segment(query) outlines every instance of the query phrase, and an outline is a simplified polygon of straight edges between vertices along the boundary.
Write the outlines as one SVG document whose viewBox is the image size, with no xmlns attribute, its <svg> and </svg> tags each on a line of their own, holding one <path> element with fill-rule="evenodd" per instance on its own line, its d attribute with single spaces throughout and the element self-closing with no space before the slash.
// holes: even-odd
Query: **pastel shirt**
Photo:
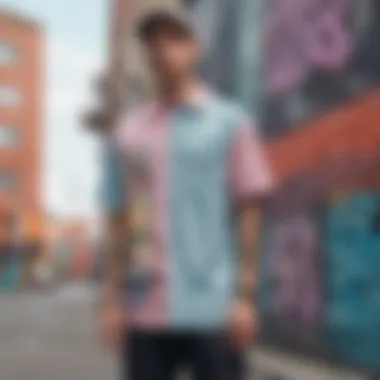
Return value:
<svg viewBox="0 0 380 380">
<path fill-rule="evenodd" d="M 197 102 L 191 102 L 170 109 L 154 104 L 144 107 L 121 121 L 107 143 L 103 201 L 106 211 L 127 211 L 130 221 L 130 234 L 128 239 L 129 259 L 125 274 L 125 299 L 129 324 L 143 328 L 199 329 L 220 327 L 224 324 L 229 303 L 234 291 L 237 254 L 234 235 L 233 206 L 236 201 L 245 197 L 260 197 L 271 191 L 272 181 L 256 131 L 239 107 L 213 94 L 209 94 Z"/>
</svg>

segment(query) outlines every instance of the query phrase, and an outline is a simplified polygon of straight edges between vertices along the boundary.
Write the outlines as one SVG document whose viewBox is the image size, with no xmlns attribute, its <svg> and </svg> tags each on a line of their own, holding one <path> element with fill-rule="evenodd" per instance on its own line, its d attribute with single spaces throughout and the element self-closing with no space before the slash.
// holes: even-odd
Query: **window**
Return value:
<svg viewBox="0 0 380 380">
<path fill-rule="evenodd" d="M 9 125 L 1 124 L 0 125 L 0 148 L 3 147 L 10 147 L 16 145 L 18 139 L 17 134 L 15 128 Z"/>
<path fill-rule="evenodd" d="M 4 84 L 0 85 L 0 106 L 17 106 L 20 102 L 20 95 L 16 88 L 12 86 Z"/>
<path fill-rule="evenodd" d="M 15 177 L 14 177 L 13 173 L 7 170 L 0 170 L 0 191 L 4 191 L 2 190 L 9 191 L 14 190 L 16 183 Z"/>
<path fill-rule="evenodd" d="M 17 53 L 15 47 L 8 43 L 1 41 L 0 42 L 0 65 L 8 65 L 12 64 L 16 61 L 17 57 Z"/>
</svg>

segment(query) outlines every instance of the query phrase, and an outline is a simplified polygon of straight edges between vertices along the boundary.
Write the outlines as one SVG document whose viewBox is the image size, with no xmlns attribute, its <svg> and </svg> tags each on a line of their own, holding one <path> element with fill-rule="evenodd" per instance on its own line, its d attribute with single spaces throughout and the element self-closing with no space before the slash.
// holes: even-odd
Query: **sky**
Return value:
<svg viewBox="0 0 380 380">
<path fill-rule="evenodd" d="M 0 0 L 0 5 L 17 12 L 29 18 L 37 20 L 42 26 L 46 42 L 45 55 L 44 101 L 43 150 L 43 191 L 42 198 L 47 212 L 59 217 L 72 218 L 90 218 L 97 215 L 97 202 L 99 182 L 100 146 L 98 139 L 83 128 L 80 117 L 84 110 L 95 101 L 91 85 L 92 79 L 103 69 L 106 51 L 108 15 L 108 0 Z"/>
</svg>

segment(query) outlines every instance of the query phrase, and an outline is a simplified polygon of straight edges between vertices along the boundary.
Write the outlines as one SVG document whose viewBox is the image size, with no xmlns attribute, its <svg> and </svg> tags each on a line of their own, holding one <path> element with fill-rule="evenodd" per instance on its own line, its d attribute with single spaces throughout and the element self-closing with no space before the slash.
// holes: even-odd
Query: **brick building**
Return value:
<svg viewBox="0 0 380 380">
<path fill-rule="evenodd" d="M 42 78 L 43 36 L 40 26 L 36 23 L 21 16 L 0 8 L 0 233 L 1 243 L 7 245 L 15 241 L 29 247 L 42 242 L 42 213 L 40 195 L 41 164 L 40 156 L 41 152 L 42 92 Z"/>
</svg>

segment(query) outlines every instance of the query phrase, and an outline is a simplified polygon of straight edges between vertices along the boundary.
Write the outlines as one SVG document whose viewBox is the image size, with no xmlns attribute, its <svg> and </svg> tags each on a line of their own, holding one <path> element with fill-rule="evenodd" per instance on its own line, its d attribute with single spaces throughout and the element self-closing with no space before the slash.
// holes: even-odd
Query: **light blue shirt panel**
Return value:
<svg viewBox="0 0 380 380">
<path fill-rule="evenodd" d="M 224 324 L 228 305 L 234 292 L 236 252 L 234 238 L 234 226 L 230 198 L 228 192 L 228 162 L 231 145 L 236 129 L 248 120 L 239 108 L 219 99 L 208 101 L 204 107 L 177 110 L 173 113 L 171 143 L 171 169 L 169 197 L 170 206 L 171 268 L 171 309 L 172 325 L 179 328 L 218 328 Z"/>
</svg>

